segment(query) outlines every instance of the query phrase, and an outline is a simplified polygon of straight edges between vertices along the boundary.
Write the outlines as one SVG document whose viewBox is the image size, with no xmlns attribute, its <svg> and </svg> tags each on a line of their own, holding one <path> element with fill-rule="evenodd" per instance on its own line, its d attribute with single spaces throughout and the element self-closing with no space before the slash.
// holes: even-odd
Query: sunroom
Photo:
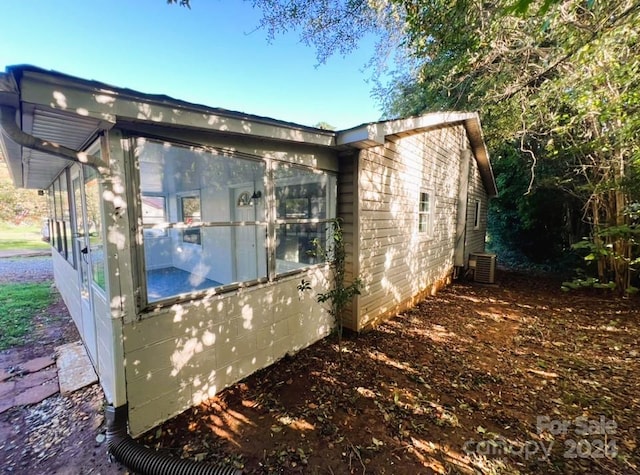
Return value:
<svg viewBox="0 0 640 475">
<path fill-rule="evenodd" d="M 276 160 L 210 148 L 206 149 L 138 137 L 133 140 L 139 179 L 137 184 L 144 258 L 143 290 L 145 301 L 151 304 L 206 290 L 221 292 L 237 286 L 261 282 L 318 263 L 314 244 L 326 247 L 327 229 L 336 213 L 336 174 L 329 172 Z"/>
</svg>

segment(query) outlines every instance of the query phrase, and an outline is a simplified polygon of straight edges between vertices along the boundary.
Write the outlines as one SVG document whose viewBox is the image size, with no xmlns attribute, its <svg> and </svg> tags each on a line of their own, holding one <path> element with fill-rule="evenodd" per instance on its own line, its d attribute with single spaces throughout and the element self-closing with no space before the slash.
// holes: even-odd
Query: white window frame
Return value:
<svg viewBox="0 0 640 475">
<path fill-rule="evenodd" d="M 476 230 L 480 229 L 481 219 L 481 205 L 482 203 L 480 199 L 475 199 L 474 202 L 474 230 Z"/>
<path fill-rule="evenodd" d="M 429 238 L 433 236 L 433 218 L 435 202 L 435 197 L 433 191 L 430 189 L 421 189 L 418 196 L 418 201 L 417 205 L 418 209 L 417 230 L 418 234 L 426 238 Z M 423 210 L 423 203 L 426 203 L 423 199 L 425 195 L 427 196 L 428 210 Z"/>
<path fill-rule="evenodd" d="M 141 218 L 143 222 L 143 230 L 145 238 L 167 237 L 167 229 L 161 226 L 168 224 L 169 210 L 169 201 L 167 196 L 162 193 L 146 192 L 140 194 L 141 204 Z M 163 198 L 163 217 L 164 219 L 163 223 L 158 223 L 152 224 L 144 222 L 144 206 L 143 202 L 145 197 L 156 198 Z"/>
<path fill-rule="evenodd" d="M 177 201 L 177 211 L 179 220 L 186 226 L 182 231 L 182 243 L 198 246 L 202 246 L 202 229 L 200 225 L 202 221 L 202 199 L 200 190 L 194 190 L 190 191 L 176 193 Z M 197 198 L 199 202 L 200 214 L 201 216 L 197 222 L 187 223 L 185 222 L 183 204 L 183 200 L 186 198 Z M 185 240 L 185 235 L 194 234 L 196 230 L 198 236 L 197 243 L 190 240 Z"/>
</svg>

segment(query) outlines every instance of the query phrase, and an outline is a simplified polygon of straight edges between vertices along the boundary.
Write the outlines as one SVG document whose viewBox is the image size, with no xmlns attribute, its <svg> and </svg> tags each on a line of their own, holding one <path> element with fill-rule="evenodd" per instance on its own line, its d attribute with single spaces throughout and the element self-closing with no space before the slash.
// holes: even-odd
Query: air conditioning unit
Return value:
<svg viewBox="0 0 640 475">
<path fill-rule="evenodd" d="M 469 259 L 469 267 L 474 270 L 474 281 L 481 283 L 493 284 L 495 282 L 496 254 L 478 253 L 471 253 Z"/>
</svg>

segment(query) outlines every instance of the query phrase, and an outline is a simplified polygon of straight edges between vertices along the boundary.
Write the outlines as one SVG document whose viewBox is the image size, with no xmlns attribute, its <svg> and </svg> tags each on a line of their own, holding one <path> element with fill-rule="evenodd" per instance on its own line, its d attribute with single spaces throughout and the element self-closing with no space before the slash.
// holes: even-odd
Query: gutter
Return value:
<svg viewBox="0 0 640 475">
<path fill-rule="evenodd" d="M 100 158 L 90 154 L 72 149 L 50 141 L 46 141 L 32 135 L 26 133 L 18 127 L 15 120 L 17 112 L 15 107 L 4 105 L 0 105 L 0 126 L 6 135 L 15 143 L 23 147 L 52 155 L 63 159 L 93 167 L 102 175 L 108 175 L 109 171 L 108 164 Z"/>
</svg>

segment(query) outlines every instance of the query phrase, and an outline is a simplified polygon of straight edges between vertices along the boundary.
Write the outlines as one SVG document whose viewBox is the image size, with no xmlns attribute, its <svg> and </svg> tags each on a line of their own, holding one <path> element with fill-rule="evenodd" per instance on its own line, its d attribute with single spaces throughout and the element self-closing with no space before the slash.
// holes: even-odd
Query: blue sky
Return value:
<svg viewBox="0 0 640 475">
<path fill-rule="evenodd" d="M 374 52 L 373 41 L 364 41 L 360 48 L 345 58 L 334 56 L 324 65 L 316 66 L 315 50 L 299 43 L 296 33 L 279 36 L 269 45 L 264 31 L 256 29 L 261 14 L 244 1 L 191 0 L 192 10 L 167 5 L 165 0 L 4 0 L 0 9 L 4 22 L 0 32 L 0 70 L 4 71 L 7 65 L 28 64 L 147 93 L 165 94 L 178 99 L 309 125 L 324 121 L 342 129 L 377 120 L 381 114 L 378 104 L 371 96 L 372 84 L 366 82 L 372 72 L 362 70 Z"/>
</svg>

